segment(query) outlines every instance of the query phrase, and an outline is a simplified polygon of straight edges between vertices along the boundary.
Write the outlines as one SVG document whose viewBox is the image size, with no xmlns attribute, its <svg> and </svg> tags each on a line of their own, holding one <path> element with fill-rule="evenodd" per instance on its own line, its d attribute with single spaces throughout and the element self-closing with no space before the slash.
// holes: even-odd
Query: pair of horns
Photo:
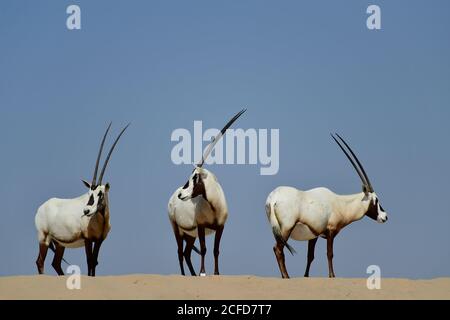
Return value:
<svg viewBox="0 0 450 320">
<path fill-rule="evenodd" d="M 100 161 L 105 141 L 112 124 L 113 123 L 110 123 L 103 137 L 97 159 L 94 172 L 93 179 L 91 185 L 92 189 L 93 188 L 98 185 L 102 185 L 102 180 L 107 167 L 107 165 L 114 150 L 119 140 L 125 131 L 130 125 L 129 123 L 120 133 L 116 139 L 109 152 L 104 163 L 102 170 L 100 174 L 99 181 L 97 185 L 97 175 Z"/>
<path fill-rule="evenodd" d="M 197 163 L 197 167 L 202 167 L 214 148 L 217 143 L 222 137 L 225 133 L 228 128 L 244 113 L 245 113 L 247 109 L 243 109 L 234 116 L 223 128 L 213 139 L 212 141 L 205 151 L 202 157 L 202 161 L 198 164 Z"/>
<path fill-rule="evenodd" d="M 332 133 L 331 135 L 332 137 L 347 157 L 355 169 L 359 176 L 367 192 L 374 192 L 374 190 L 366 173 L 362 165 L 350 147 L 345 141 L 339 134 L 335 133 L 335 135 L 339 138 L 337 139 Z M 350 153 L 350 154 L 347 151 L 343 146 L 338 140 L 338 139 L 343 143 Z M 350 156 L 351 153 L 352 156 Z"/>
</svg>

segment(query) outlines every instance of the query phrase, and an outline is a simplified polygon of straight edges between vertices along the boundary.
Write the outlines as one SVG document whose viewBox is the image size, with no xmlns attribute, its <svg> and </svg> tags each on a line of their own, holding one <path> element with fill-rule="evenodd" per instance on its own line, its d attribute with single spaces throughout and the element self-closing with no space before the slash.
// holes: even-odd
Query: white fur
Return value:
<svg viewBox="0 0 450 320">
<path fill-rule="evenodd" d="M 279 187 L 269 194 L 266 203 L 266 211 L 269 221 L 272 226 L 280 229 L 282 235 L 286 240 L 289 235 L 292 239 L 301 241 L 306 240 L 310 240 L 322 235 L 329 231 L 336 233 L 349 224 L 362 218 L 367 211 L 370 201 L 376 202 L 377 197 L 375 193 L 360 193 L 352 195 L 338 195 L 325 188 L 318 188 L 307 191 L 303 191 L 290 187 Z M 387 214 L 378 206 L 378 211 L 377 222 L 386 222 Z"/>
<path fill-rule="evenodd" d="M 168 212 L 170 221 L 178 226 L 179 232 L 181 236 L 185 233 L 193 237 L 198 237 L 197 228 L 197 224 L 213 224 L 224 225 L 228 216 L 228 209 L 224 193 L 215 175 L 206 169 L 202 168 L 195 168 L 189 179 L 189 187 L 185 190 L 181 187 L 177 189 L 171 197 L 168 204 Z M 190 194 L 192 193 L 193 185 L 192 179 L 195 174 L 201 174 L 205 185 L 208 202 L 201 196 L 191 199 Z M 208 235 L 215 231 L 206 228 L 205 233 Z M 211 205 L 216 209 L 213 212 Z M 179 194 L 184 200 L 180 200 Z"/>
<path fill-rule="evenodd" d="M 90 190 L 89 192 L 75 199 L 64 199 L 52 198 L 40 206 L 35 217 L 35 224 L 37 229 L 39 242 L 44 243 L 48 246 L 52 240 L 56 241 L 65 247 L 70 248 L 75 248 L 84 246 L 84 238 L 95 239 L 105 239 L 111 227 L 109 220 L 109 210 L 105 210 L 106 212 L 105 217 L 100 214 L 96 214 L 98 201 L 98 193 L 101 191 L 107 198 L 107 193 L 105 186 L 98 186 L 95 191 Z M 91 195 L 94 195 L 94 204 L 91 206 L 87 206 L 89 199 Z M 85 209 L 88 214 L 85 214 Z M 106 197 L 106 204 L 108 202 Z"/>
</svg>

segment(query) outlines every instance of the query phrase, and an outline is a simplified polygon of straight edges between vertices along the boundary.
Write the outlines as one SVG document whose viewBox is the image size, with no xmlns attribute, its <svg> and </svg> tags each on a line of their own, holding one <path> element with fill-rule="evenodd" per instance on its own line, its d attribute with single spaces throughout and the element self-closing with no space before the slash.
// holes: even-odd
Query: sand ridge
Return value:
<svg viewBox="0 0 450 320">
<path fill-rule="evenodd" d="M 69 300 L 100 299 L 162 300 L 166 299 L 181 300 L 269 300 L 338 299 L 342 300 L 353 299 L 362 300 L 383 299 L 402 299 L 406 300 L 417 299 L 450 299 L 450 278 L 443 278 L 428 280 L 382 279 L 380 290 L 368 290 L 366 284 L 367 279 L 360 279 L 296 278 L 287 280 L 252 276 L 225 276 L 191 277 L 155 275 L 137 275 L 103 276 L 92 278 L 82 275 L 81 282 L 81 290 L 68 290 L 66 285 L 67 277 L 44 276 L 24 276 L 0 277 L 0 299 L 5 300 L 19 299 L 23 300 L 36 299 L 40 300 L 55 299 Z"/>
</svg>

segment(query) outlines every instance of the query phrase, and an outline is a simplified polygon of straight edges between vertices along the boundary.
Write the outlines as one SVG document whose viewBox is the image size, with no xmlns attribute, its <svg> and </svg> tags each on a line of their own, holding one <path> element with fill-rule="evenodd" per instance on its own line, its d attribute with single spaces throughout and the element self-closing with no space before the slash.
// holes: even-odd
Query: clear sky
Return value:
<svg viewBox="0 0 450 320">
<path fill-rule="evenodd" d="M 133 123 L 113 154 L 106 176 L 111 185 L 110 193 L 112 230 L 102 248 L 97 274 L 157 273 L 179 274 L 175 240 L 167 216 L 167 202 L 174 190 L 185 183 L 192 169 L 189 165 L 175 166 L 170 159 L 172 131 L 179 128 L 193 129 L 194 120 L 202 120 L 205 128 L 218 128 L 244 106 L 249 110 L 235 125 L 240 128 L 280 129 L 280 170 L 276 176 L 259 176 L 259 165 L 214 165 L 207 167 L 217 175 L 228 199 L 229 215 L 222 242 L 221 268 L 222 274 L 250 274 L 279 277 L 279 272 L 272 249 L 274 242 L 264 209 L 266 197 L 278 185 L 288 185 L 303 189 L 325 186 L 341 194 L 360 192 L 362 183 L 330 136 L 330 132 L 338 132 L 348 139 L 364 164 L 383 206 L 389 214 L 389 221 L 384 226 L 366 218 L 344 229 L 335 242 L 335 269 L 338 276 L 364 277 L 368 265 L 380 265 L 383 276 L 419 278 L 450 276 L 450 216 L 448 190 L 450 154 L 448 140 L 450 133 L 450 3 L 446 1 L 136 1 L 9 1 L 0 1 L 0 275 L 35 274 L 38 249 L 34 220 L 37 207 L 51 197 L 72 198 L 86 191 L 80 179 L 91 179 L 100 138 L 109 121 L 113 121 L 113 136 L 128 122 Z M 306 242 L 291 242 L 299 254 L 286 257 L 291 276 L 303 276 L 306 260 Z M 371 31 L 366 28 L 366 7 L 377 3 L 382 9 L 382 31 Z M 70 31 L 66 28 L 66 6 L 78 3 L 82 12 L 82 30 Z M 325 241 L 319 240 L 311 276 L 327 276 Z M 66 259 L 86 269 L 84 249 L 66 250 Z M 208 238 L 207 272 L 213 272 L 212 241 Z M 49 254 L 46 271 L 54 275 Z M 194 263 L 198 272 L 200 259 L 195 255 Z"/>
</svg>

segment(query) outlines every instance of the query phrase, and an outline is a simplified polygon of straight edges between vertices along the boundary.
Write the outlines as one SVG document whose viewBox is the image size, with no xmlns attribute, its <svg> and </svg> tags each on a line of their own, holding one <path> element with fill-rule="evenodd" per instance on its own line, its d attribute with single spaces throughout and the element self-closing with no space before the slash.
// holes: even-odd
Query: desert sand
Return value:
<svg viewBox="0 0 450 320">
<path fill-rule="evenodd" d="M 285 299 L 289 300 L 312 299 L 450 299 L 450 278 L 444 278 L 428 280 L 382 279 L 380 290 L 367 290 L 366 279 L 358 279 L 298 278 L 287 280 L 249 276 L 189 277 L 153 275 L 125 275 L 123 276 L 103 276 L 95 278 L 90 278 L 85 276 L 81 277 L 81 290 L 68 290 L 66 286 L 67 277 L 43 276 L 24 276 L 4 277 L 0 278 L 0 299 L 62 299 L 66 300 L 79 299 L 143 299 L 147 300 L 160 299 L 189 300 L 203 299 L 244 300 L 248 299 L 265 300 L 272 300 Z"/>
</svg>

